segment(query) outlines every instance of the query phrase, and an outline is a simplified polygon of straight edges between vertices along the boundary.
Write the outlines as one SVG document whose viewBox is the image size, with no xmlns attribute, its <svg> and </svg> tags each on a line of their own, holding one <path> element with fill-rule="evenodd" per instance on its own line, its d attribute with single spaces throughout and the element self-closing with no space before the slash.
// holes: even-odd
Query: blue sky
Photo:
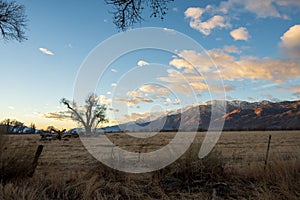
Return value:
<svg viewBox="0 0 300 200">
<path fill-rule="evenodd" d="M 145 20 L 140 24 L 136 24 L 133 28 L 154 27 L 159 27 L 177 31 L 187 35 L 203 46 L 219 68 L 224 82 L 228 101 L 234 99 L 252 101 L 269 100 L 274 101 L 300 99 L 300 2 L 296 0 L 250 0 L 240 1 L 236 0 L 212 1 L 181 1 L 177 0 L 169 5 L 169 10 L 164 21 L 144 15 Z M 1 40 L 0 50 L 1 66 L 1 80 L 0 88 L 2 95 L 0 102 L 0 120 L 6 118 L 15 118 L 29 125 L 33 121 L 40 129 L 52 125 L 62 128 L 76 126 L 73 122 L 66 120 L 58 120 L 53 114 L 66 109 L 58 101 L 63 97 L 73 99 L 73 88 L 76 77 L 81 65 L 93 49 L 100 43 L 119 32 L 111 21 L 113 17 L 109 12 L 112 8 L 100 0 L 80 1 L 63 0 L 43 1 L 32 0 L 28 1 L 19 1 L 25 5 L 28 18 L 27 41 L 20 43 L 13 41 L 5 42 Z M 134 91 L 125 91 L 121 102 L 126 103 L 128 113 L 110 105 L 111 99 L 117 99 L 113 92 L 118 87 L 117 83 L 124 74 L 140 65 L 144 67 L 151 67 L 153 63 L 159 63 L 186 75 L 187 80 L 191 80 L 191 72 L 183 60 L 193 60 L 193 65 L 202 69 L 210 66 L 203 66 L 204 57 L 194 52 L 182 49 L 178 53 L 179 57 L 173 54 L 156 50 L 143 50 L 130 53 L 121 57 L 109 66 L 108 71 L 98 85 L 97 92 L 103 103 L 107 103 L 110 109 L 107 113 L 113 124 L 115 115 L 128 119 L 135 120 L 149 115 L 149 111 L 165 111 L 180 108 L 180 99 L 187 95 L 179 88 L 180 82 L 172 82 L 175 73 L 167 70 L 156 79 L 161 80 L 160 86 L 142 86 Z M 199 79 L 199 83 L 191 81 L 192 86 L 196 93 L 198 102 L 205 102 L 211 100 L 208 92 Z M 165 92 L 164 86 L 170 88 L 169 92 Z M 155 94 L 161 96 L 154 98 Z M 179 96 L 173 94 L 177 92 Z"/>
</svg>

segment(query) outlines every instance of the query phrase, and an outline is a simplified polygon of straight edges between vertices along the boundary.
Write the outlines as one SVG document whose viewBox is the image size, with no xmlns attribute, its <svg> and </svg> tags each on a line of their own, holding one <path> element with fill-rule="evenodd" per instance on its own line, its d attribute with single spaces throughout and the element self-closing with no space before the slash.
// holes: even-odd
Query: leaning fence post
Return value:
<svg viewBox="0 0 300 200">
<path fill-rule="evenodd" d="M 31 169 L 28 174 L 29 177 L 32 177 L 38 164 L 38 160 L 43 150 L 43 145 L 39 145 L 35 154 L 35 155 L 32 165 Z"/>
<path fill-rule="evenodd" d="M 267 148 L 265 162 L 265 167 L 267 165 L 268 161 L 269 152 L 271 140 L 272 135 L 269 135 L 268 145 Z"/>
</svg>

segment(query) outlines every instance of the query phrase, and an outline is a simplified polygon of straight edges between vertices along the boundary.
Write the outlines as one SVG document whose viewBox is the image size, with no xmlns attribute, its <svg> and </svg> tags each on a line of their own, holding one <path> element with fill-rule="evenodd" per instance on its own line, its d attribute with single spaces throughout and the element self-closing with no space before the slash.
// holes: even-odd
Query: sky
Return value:
<svg viewBox="0 0 300 200">
<path fill-rule="evenodd" d="M 194 49 L 184 48 L 179 41 L 169 45 L 178 45 L 177 50 L 167 52 L 157 49 L 142 49 L 121 55 L 108 66 L 98 82 L 96 92 L 101 103 L 106 104 L 108 108 L 107 114 L 111 124 L 148 117 L 152 117 L 183 107 L 183 101 L 190 95 L 186 86 L 191 89 L 196 104 L 212 100 L 212 93 L 226 93 L 226 100 L 240 100 L 252 102 L 265 100 L 273 101 L 296 100 L 300 98 L 300 0 L 211 0 L 190 0 L 182 1 L 176 0 L 168 5 L 168 11 L 164 20 L 149 18 L 147 13 L 142 16 L 146 19 L 141 23 L 135 24 L 133 28 L 157 27 L 169 34 L 179 35 L 182 33 L 203 47 L 203 52 L 198 52 Z M 29 39 L 23 42 L 0 40 L 1 78 L 0 120 L 7 118 L 18 119 L 26 124 L 35 123 L 39 129 L 52 125 L 58 128 L 71 128 L 77 126 L 74 122 L 59 117 L 61 112 L 66 111 L 65 106 L 60 104 L 60 98 L 73 99 L 74 86 L 81 68 L 96 47 L 116 34 L 124 34 L 113 25 L 112 7 L 105 4 L 103 0 L 75 1 L 68 0 L 38 1 L 18 1 L 25 6 L 28 19 L 26 35 Z M 129 81 L 140 83 L 138 86 L 130 87 Z M 144 81 L 149 75 L 154 77 L 152 82 Z M 113 48 L 120 49 L 123 44 L 118 43 Z M 105 56 L 104 52 L 99 58 L 99 65 Z M 222 76 L 222 85 L 215 83 Z M 216 66 L 220 75 L 216 77 Z M 209 88 L 206 83 L 211 83 Z"/>
</svg>

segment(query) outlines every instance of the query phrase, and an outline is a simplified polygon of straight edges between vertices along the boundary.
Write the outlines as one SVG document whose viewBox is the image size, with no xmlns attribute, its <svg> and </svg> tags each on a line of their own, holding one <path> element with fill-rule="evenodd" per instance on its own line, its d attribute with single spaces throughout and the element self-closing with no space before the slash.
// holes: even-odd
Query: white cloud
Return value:
<svg viewBox="0 0 300 200">
<path fill-rule="evenodd" d="M 96 99 L 99 101 L 101 102 L 99 103 L 106 105 L 106 106 L 110 106 L 112 102 L 112 99 L 105 97 L 107 96 L 101 95 Z"/>
<path fill-rule="evenodd" d="M 149 65 L 149 63 L 143 60 L 139 60 L 141 61 L 138 61 L 137 65 L 140 67 L 147 65 Z"/>
<path fill-rule="evenodd" d="M 116 83 L 112 83 L 111 85 L 112 87 L 116 87 L 118 85 Z"/>
<path fill-rule="evenodd" d="M 250 37 L 248 32 L 246 28 L 245 27 L 241 27 L 237 29 L 231 31 L 230 34 L 233 38 L 235 40 L 242 40 L 247 41 L 249 38 Z"/>
<path fill-rule="evenodd" d="M 175 91 L 182 94 L 189 95 L 194 91 L 190 90 L 192 89 L 191 85 L 188 85 L 187 83 L 177 79 L 177 82 L 173 82 L 169 83 L 168 87 L 173 91 Z M 168 77 L 163 77 L 166 82 L 168 82 Z"/>
<path fill-rule="evenodd" d="M 175 58 L 170 61 L 169 64 L 179 69 L 183 69 L 185 68 L 190 70 L 188 71 L 193 71 L 195 66 L 199 71 L 204 72 L 209 71 L 211 68 L 212 63 L 210 59 L 207 55 L 206 52 L 202 52 L 200 53 L 190 50 L 183 50 L 185 51 L 181 51 L 178 55 L 182 58 Z"/>
<path fill-rule="evenodd" d="M 228 13 L 230 9 L 235 11 L 243 9 L 244 10 L 250 12 L 254 14 L 258 17 L 261 18 L 274 17 L 278 18 L 289 19 L 288 18 L 287 14 L 282 13 L 286 11 L 286 7 L 293 7 L 297 6 L 300 7 L 300 1 L 298 0 L 230 0 L 226 1 L 223 1 L 220 5 L 220 10 L 227 10 Z M 281 9 L 277 9 L 281 7 L 283 8 Z"/>
<path fill-rule="evenodd" d="M 259 17 L 263 18 L 268 17 L 281 17 L 274 4 L 272 3 L 275 1 L 271 0 L 246 0 L 242 1 L 238 1 L 243 4 L 244 4 L 246 10 L 250 11 L 250 12 L 254 13 Z"/>
<path fill-rule="evenodd" d="M 240 13 L 246 12 L 253 13 L 256 17 L 261 18 L 265 18 L 272 17 L 278 18 L 289 19 L 286 7 L 293 7 L 297 6 L 300 7 L 300 0 L 224 0 L 217 6 L 212 5 L 208 5 L 204 8 L 196 7 L 192 7 L 188 8 L 185 12 L 185 17 L 190 19 L 190 27 L 197 30 L 205 35 L 209 35 L 213 29 L 218 28 L 230 28 L 230 19 L 233 17 L 239 17 Z M 249 36 L 244 35 L 243 37 L 236 37 L 242 40 L 248 40 Z M 210 14 L 211 18 L 202 19 Z"/>
<path fill-rule="evenodd" d="M 151 96 L 152 98 L 156 99 L 160 97 L 168 96 L 170 93 L 167 88 L 157 85 L 146 84 L 148 85 L 143 85 L 143 86 L 139 88 L 139 91 L 146 93 L 145 95 L 144 93 L 144 96 L 150 96 L 147 93 L 152 93 Z"/>
<path fill-rule="evenodd" d="M 111 71 L 115 73 L 118 72 L 116 69 L 112 68 Z"/>
<path fill-rule="evenodd" d="M 142 96 L 142 93 L 139 91 L 135 91 L 137 90 L 133 91 L 130 91 L 125 94 L 129 97 L 137 97 Z"/>
<path fill-rule="evenodd" d="M 164 98 L 170 95 L 169 89 L 165 87 L 163 87 L 159 85 L 155 85 L 147 84 L 148 85 L 144 85 L 137 89 L 132 91 L 128 91 L 125 96 L 120 96 L 115 99 L 116 102 L 123 102 L 130 106 L 145 102 L 148 103 L 152 103 L 153 101 L 153 99 Z"/>
<path fill-rule="evenodd" d="M 290 27 L 288 31 L 284 33 L 282 37 L 281 38 L 283 45 L 288 46 L 286 47 L 290 47 L 299 46 L 300 44 L 300 25 L 295 25 L 291 27 Z"/>
<path fill-rule="evenodd" d="M 218 28 L 223 28 L 230 27 L 230 24 L 226 22 L 225 18 L 223 16 L 217 15 L 215 16 L 214 16 L 208 20 L 199 24 L 194 24 L 196 25 L 195 29 L 199 30 L 201 32 L 205 35 L 209 35 L 211 32 L 211 30 L 220 27 Z"/>
<path fill-rule="evenodd" d="M 273 83 L 281 83 L 289 79 L 300 77 L 300 63 L 295 61 L 266 58 L 258 58 L 249 56 L 247 57 L 236 58 L 221 49 L 213 49 L 206 52 L 210 55 L 210 57 L 190 50 L 185 50 L 179 53 L 189 61 L 194 64 L 195 69 L 194 71 L 184 65 L 180 65 L 183 61 L 177 62 L 179 58 L 174 58 L 169 62 L 178 65 L 173 65 L 181 71 L 181 72 L 174 70 L 167 70 L 168 76 L 159 78 L 159 80 L 169 83 L 168 87 L 184 94 L 189 94 L 188 89 L 191 88 L 198 92 L 207 90 L 207 86 L 204 81 L 204 78 L 211 81 L 217 80 L 221 79 L 214 69 L 215 67 L 211 60 L 217 65 L 223 79 L 227 81 L 245 80 L 246 79 L 254 81 L 261 80 L 270 81 Z M 222 90 L 217 86 L 210 86 L 210 89 L 217 92 Z M 225 85 L 225 89 L 228 91 L 236 89 L 230 85 Z M 202 76 L 196 71 L 205 73 L 205 76 Z"/>
<path fill-rule="evenodd" d="M 144 85 L 138 89 L 143 92 L 154 92 L 155 91 L 157 87 L 158 87 L 160 86 L 154 85 L 146 84 L 148 85 Z"/>
<path fill-rule="evenodd" d="M 213 49 L 211 50 L 207 50 L 209 51 L 199 53 L 191 50 L 184 50 L 178 54 L 178 55 L 183 58 L 174 58 L 168 63 L 171 65 L 179 69 L 186 69 L 185 73 L 186 72 L 190 72 L 194 73 L 195 69 L 199 72 L 208 72 L 215 68 L 215 65 L 219 67 L 225 65 L 233 63 L 235 59 L 234 56 L 231 55 L 225 52 L 225 50 L 221 49 Z M 201 77 L 198 74 L 197 78 Z"/>
<path fill-rule="evenodd" d="M 53 55 L 55 54 L 51 51 L 45 48 L 41 48 L 43 47 L 39 48 L 39 50 L 43 53 L 47 55 Z"/>
<path fill-rule="evenodd" d="M 227 0 L 229 1 L 224 1 L 220 3 L 220 7 L 219 10 L 225 10 L 227 14 L 231 11 L 233 11 L 242 10 L 250 12 L 254 14 L 258 17 L 260 18 L 273 17 L 283 17 L 278 11 L 276 8 L 275 4 L 275 0 Z"/>
<path fill-rule="evenodd" d="M 133 96 L 129 98 L 116 98 L 115 101 L 118 102 L 123 102 L 127 104 L 128 106 L 135 105 L 139 103 L 145 102 L 147 103 L 151 103 L 154 101 L 149 98 L 137 96 Z"/>
<path fill-rule="evenodd" d="M 71 116 L 70 118 L 69 112 L 64 111 L 61 111 L 57 112 L 52 112 L 43 114 L 43 117 L 52 119 L 57 120 L 61 120 L 59 121 L 64 120 L 71 119 Z M 38 115 L 40 114 L 35 112 L 35 113 L 33 114 Z"/>
<path fill-rule="evenodd" d="M 202 20 L 202 16 L 206 11 L 206 10 L 212 8 L 209 6 L 208 5 L 205 9 L 197 7 L 191 7 L 186 10 L 185 13 L 184 12 L 186 18 L 190 18 L 190 24 L 189 22 L 190 27 L 200 32 L 205 35 L 210 35 L 212 30 L 216 28 L 226 28 L 230 27 L 230 24 L 226 18 L 222 16 L 218 15 L 216 15 L 205 21 Z"/>
<path fill-rule="evenodd" d="M 106 93 L 109 95 L 113 94 L 109 91 Z"/>
<path fill-rule="evenodd" d="M 8 106 L 9 109 L 14 110 L 16 108 L 13 106 Z"/>
<path fill-rule="evenodd" d="M 200 17 L 204 14 L 205 10 L 205 9 L 198 7 L 191 7 L 187 9 L 184 14 L 185 14 L 185 17 L 190 18 L 196 20 L 196 19 L 200 19 Z"/>
<path fill-rule="evenodd" d="M 234 53 L 239 54 L 242 52 L 235 46 L 224 46 L 224 48 L 223 48 L 225 52 L 230 53 Z"/>
<path fill-rule="evenodd" d="M 168 83 L 168 87 L 173 91 L 175 91 L 182 94 L 189 95 L 194 92 L 201 92 L 210 90 L 214 92 L 223 92 L 224 90 L 228 92 L 235 89 L 235 87 L 229 84 L 219 85 L 209 85 L 209 86 L 203 81 L 203 77 L 202 77 L 197 74 L 193 74 L 189 73 L 189 74 L 184 73 L 180 74 L 178 71 L 176 76 L 176 73 L 169 71 L 169 73 L 167 77 L 162 77 L 158 80 Z M 175 104 L 179 104 L 179 102 L 174 102 Z"/>
<path fill-rule="evenodd" d="M 300 1 L 298 0 L 276 0 L 276 3 L 281 6 L 299 6 L 300 8 Z"/>
<path fill-rule="evenodd" d="M 182 94 L 189 95 L 194 92 L 200 92 L 210 90 L 216 92 L 223 92 L 225 87 L 226 92 L 234 89 L 234 87 L 228 84 L 226 85 L 225 83 L 224 87 L 220 85 L 212 85 L 208 86 L 205 82 L 204 78 L 200 75 L 197 73 L 184 73 L 186 72 L 181 73 L 175 70 L 168 70 L 168 76 L 166 77 L 160 77 L 159 80 L 167 83 L 167 87 L 171 89 L 169 90 L 175 91 Z M 202 59 L 200 58 L 200 60 L 204 60 Z"/>
<path fill-rule="evenodd" d="M 188 62 L 183 58 L 174 58 L 176 59 L 172 59 L 169 63 L 169 65 L 175 66 L 175 67 L 179 69 L 186 68 L 193 68 L 192 64 Z"/>
<path fill-rule="evenodd" d="M 300 25 L 295 25 L 291 27 L 290 27 L 288 31 L 285 32 L 281 38 L 281 41 L 279 45 L 280 47 L 280 51 L 289 58 L 300 60 Z"/>
</svg>

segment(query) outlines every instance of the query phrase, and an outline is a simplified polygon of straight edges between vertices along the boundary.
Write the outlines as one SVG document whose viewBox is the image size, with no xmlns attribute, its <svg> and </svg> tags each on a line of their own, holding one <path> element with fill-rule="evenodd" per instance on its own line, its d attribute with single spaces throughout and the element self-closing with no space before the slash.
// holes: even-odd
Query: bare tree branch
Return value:
<svg viewBox="0 0 300 200">
<path fill-rule="evenodd" d="M 26 24 L 27 20 L 26 19 L 27 17 L 25 13 L 25 8 L 24 6 L 19 4 L 14 1 L 9 2 L 4 0 L 0 0 L 0 27 L 2 38 L 5 40 L 16 40 L 20 42 L 24 41 L 23 40 L 27 39 L 25 35 Z"/>
<path fill-rule="evenodd" d="M 173 0 L 105 0 L 106 3 L 113 6 L 113 11 L 114 19 L 113 21 L 117 28 L 122 30 L 123 31 L 124 31 L 133 26 L 133 24 L 141 22 L 143 20 L 142 15 L 142 13 L 146 7 L 150 7 L 150 17 L 152 17 L 159 18 L 163 20 L 165 15 L 166 15 L 168 9 L 167 5 L 171 2 L 175 1 Z"/>
<path fill-rule="evenodd" d="M 61 100 L 62 103 L 66 105 L 68 109 L 72 111 L 72 113 L 76 115 L 75 119 L 76 118 L 75 122 L 76 121 L 77 121 L 81 123 L 82 123 L 83 126 L 86 126 L 86 124 L 82 117 L 80 115 L 77 111 L 77 110 L 70 106 L 70 102 L 64 98 Z M 74 120 L 74 117 L 73 118 Z"/>
</svg>

